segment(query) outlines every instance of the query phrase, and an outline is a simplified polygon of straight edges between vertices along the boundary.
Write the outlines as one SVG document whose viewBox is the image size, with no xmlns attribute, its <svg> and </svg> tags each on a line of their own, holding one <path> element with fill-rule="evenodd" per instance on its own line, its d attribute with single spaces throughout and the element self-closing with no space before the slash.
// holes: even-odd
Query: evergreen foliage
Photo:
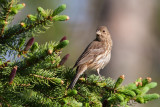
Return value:
<svg viewBox="0 0 160 107">
<path fill-rule="evenodd" d="M 78 81 L 73 90 L 67 90 L 67 88 L 73 77 L 74 77 L 75 71 L 62 65 L 68 60 L 70 54 L 66 54 L 61 60 L 60 56 L 63 49 L 67 46 L 69 42 L 65 36 L 60 41 L 56 42 L 49 42 L 43 45 L 40 45 L 36 42 L 34 42 L 34 38 L 38 33 L 42 33 L 46 31 L 54 22 L 59 21 L 65 21 L 69 19 L 69 17 L 65 15 L 59 15 L 66 7 L 65 3 L 62 5 L 53 11 L 54 10 L 45 10 L 41 7 L 37 8 L 37 15 L 28 15 L 26 19 L 17 24 L 13 26 L 8 25 L 13 21 L 14 17 L 19 11 L 25 7 L 25 3 L 19 4 L 18 0 L 0 0 L 0 64 L 0 107 L 23 107 L 21 106 L 30 107 L 61 107 L 59 106 L 68 107 L 112 107 L 123 106 L 127 107 L 135 102 L 142 104 L 159 98 L 159 94 L 150 94 L 146 93 L 152 88 L 156 88 L 157 84 L 156 82 L 151 82 L 151 78 L 147 78 L 142 80 L 142 78 L 137 79 L 134 83 L 131 83 L 125 86 L 120 85 L 124 79 L 124 75 L 119 77 L 116 82 L 110 78 L 104 79 L 103 77 L 103 81 L 99 81 L 99 77 L 95 75 L 91 75 L 86 78 L 81 77 Z"/>
</svg>

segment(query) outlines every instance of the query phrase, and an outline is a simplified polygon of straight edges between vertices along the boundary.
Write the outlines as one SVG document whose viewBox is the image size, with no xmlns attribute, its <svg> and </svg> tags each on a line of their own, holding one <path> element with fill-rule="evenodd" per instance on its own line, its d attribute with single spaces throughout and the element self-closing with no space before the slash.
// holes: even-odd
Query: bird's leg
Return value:
<svg viewBox="0 0 160 107">
<path fill-rule="evenodd" d="M 102 78 L 99 72 L 100 72 L 100 69 L 97 69 L 97 72 L 99 76 L 101 81 L 102 81 Z"/>
<path fill-rule="evenodd" d="M 84 77 L 87 82 L 87 75 L 84 71 Z"/>
<path fill-rule="evenodd" d="M 87 75 L 85 71 L 83 74 L 83 77 L 85 78 L 85 82 L 87 79 Z"/>
</svg>

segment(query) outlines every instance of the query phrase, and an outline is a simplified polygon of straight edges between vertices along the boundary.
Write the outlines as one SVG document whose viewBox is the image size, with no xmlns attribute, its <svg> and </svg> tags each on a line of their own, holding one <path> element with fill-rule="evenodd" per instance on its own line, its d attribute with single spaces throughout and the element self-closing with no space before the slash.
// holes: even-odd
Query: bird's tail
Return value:
<svg viewBox="0 0 160 107">
<path fill-rule="evenodd" d="M 68 88 L 68 89 L 72 89 L 75 85 L 77 81 L 79 78 L 87 68 L 88 67 L 83 67 L 85 66 L 81 67 L 77 67 L 77 71 L 76 69 L 77 72 L 75 76 L 74 77 L 74 78 Z"/>
<path fill-rule="evenodd" d="M 73 80 L 69 86 L 68 89 L 72 89 L 75 85 L 77 81 L 80 76 L 79 74 L 76 74 Z"/>
</svg>

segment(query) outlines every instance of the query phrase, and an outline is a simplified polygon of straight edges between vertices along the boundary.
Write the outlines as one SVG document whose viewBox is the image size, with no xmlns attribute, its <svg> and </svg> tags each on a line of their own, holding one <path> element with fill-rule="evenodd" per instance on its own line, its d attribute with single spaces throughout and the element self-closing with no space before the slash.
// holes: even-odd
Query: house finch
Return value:
<svg viewBox="0 0 160 107">
<path fill-rule="evenodd" d="M 72 89 L 76 83 L 78 79 L 87 69 L 96 70 L 101 80 L 102 80 L 101 75 L 99 73 L 100 69 L 102 69 L 107 65 L 110 60 L 111 56 L 112 42 L 112 40 L 109 32 L 107 28 L 108 27 L 103 26 L 99 26 L 96 32 L 96 39 L 93 40 L 87 47 L 78 59 L 73 67 L 73 68 L 77 67 L 76 72 L 76 74 L 73 80 L 69 86 L 68 88 Z"/>
</svg>

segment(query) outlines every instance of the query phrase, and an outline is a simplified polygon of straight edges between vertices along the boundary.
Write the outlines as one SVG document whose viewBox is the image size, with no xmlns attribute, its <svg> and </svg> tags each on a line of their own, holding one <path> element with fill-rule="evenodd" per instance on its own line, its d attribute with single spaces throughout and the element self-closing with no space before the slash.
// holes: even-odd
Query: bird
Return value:
<svg viewBox="0 0 160 107">
<path fill-rule="evenodd" d="M 111 52 L 113 43 L 112 40 L 111 36 L 106 26 L 99 26 L 96 31 L 96 38 L 88 45 L 84 51 L 80 56 L 76 62 L 72 69 L 76 68 L 76 73 L 72 81 L 67 89 L 73 89 L 73 88 L 75 85 L 80 76 L 87 70 L 96 70 L 101 80 L 102 80 L 102 78 L 99 72 L 100 72 L 100 69 L 103 69 L 109 62 L 111 58 Z"/>
</svg>

